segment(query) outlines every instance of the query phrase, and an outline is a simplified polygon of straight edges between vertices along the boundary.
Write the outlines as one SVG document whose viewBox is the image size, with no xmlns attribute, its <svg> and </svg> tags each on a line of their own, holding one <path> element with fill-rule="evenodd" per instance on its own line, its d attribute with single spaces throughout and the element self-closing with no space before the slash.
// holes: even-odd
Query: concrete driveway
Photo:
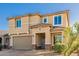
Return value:
<svg viewBox="0 0 79 59">
<path fill-rule="evenodd" d="M 0 51 L 0 56 L 49 56 L 53 55 L 53 52 L 51 51 L 39 50 L 26 51 L 18 50 L 6 49 L 2 49 L 4 50 Z"/>
<path fill-rule="evenodd" d="M 0 51 L 0 56 L 63 56 L 57 53 L 54 53 L 54 51 L 41 50 L 37 50 L 27 51 L 18 50 L 6 49 L 2 49 L 4 50 Z M 78 55 L 73 53 L 71 56 L 76 56 Z"/>
</svg>

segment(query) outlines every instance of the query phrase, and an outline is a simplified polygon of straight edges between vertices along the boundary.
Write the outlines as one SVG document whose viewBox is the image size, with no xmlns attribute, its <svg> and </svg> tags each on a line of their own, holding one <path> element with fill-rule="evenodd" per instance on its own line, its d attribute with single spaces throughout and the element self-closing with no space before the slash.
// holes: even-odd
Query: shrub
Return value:
<svg viewBox="0 0 79 59">
<path fill-rule="evenodd" d="M 54 47 L 54 49 L 57 53 L 61 53 L 63 51 L 64 47 L 65 46 L 60 43 L 56 43 Z"/>
</svg>

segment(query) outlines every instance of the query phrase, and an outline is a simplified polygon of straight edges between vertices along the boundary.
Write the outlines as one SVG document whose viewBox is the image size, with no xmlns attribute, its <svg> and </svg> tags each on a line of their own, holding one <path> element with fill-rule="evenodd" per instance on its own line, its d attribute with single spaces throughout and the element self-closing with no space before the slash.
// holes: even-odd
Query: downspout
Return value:
<svg viewBox="0 0 79 59">
<path fill-rule="evenodd" d="M 30 14 L 27 16 L 29 16 L 28 23 L 28 31 L 30 35 Z"/>
<path fill-rule="evenodd" d="M 71 10 L 68 10 L 67 13 L 67 18 L 69 28 L 70 26 L 69 22 L 70 23 L 69 17 L 70 15 L 69 11 Z"/>
</svg>

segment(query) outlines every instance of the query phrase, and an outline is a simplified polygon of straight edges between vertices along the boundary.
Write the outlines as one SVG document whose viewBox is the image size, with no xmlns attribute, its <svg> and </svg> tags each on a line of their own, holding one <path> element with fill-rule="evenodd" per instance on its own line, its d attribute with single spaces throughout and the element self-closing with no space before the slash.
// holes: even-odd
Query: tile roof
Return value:
<svg viewBox="0 0 79 59">
<path fill-rule="evenodd" d="M 0 30 L 0 35 L 5 35 L 3 34 L 9 33 L 5 30 Z"/>
</svg>

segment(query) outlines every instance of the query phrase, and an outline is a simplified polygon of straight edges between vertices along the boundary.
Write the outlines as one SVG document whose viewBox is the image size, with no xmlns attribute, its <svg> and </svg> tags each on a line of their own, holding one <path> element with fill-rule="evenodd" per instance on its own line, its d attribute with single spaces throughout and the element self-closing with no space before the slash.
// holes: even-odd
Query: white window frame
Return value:
<svg viewBox="0 0 79 59">
<path fill-rule="evenodd" d="M 15 21 L 20 20 L 21 20 L 21 27 L 15 27 L 19 29 L 20 28 L 22 28 L 22 18 L 18 19 Z"/>
<path fill-rule="evenodd" d="M 43 17 L 42 21 L 43 22 L 41 23 L 47 24 L 48 22 L 48 17 L 47 17 Z M 45 23 L 44 20 L 46 18 L 47 20 L 47 22 Z"/>
<path fill-rule="evenodd" d="M 53 16 L 53 27 L 54 26 L 62 26 L 63 24 L 63 15 L 57 15 Z M 56 17 L 57 16 L 61 16 L 61 24 L 59 24 L 55 25 L 54 22 L 55 21 L 54 17 Z"/>
<path fill-rule="evenodd" d="M 61 33 L 61 40 L 63 40 L 63 35 Z"/>
<path fill-rule="evenodd" d="M 64 34 L 61 34 L 61 38 L 62 42 L 64 38 L 63 35 Z M 59 36 L 58 34 L 57 36 Z"/>
</svg>

